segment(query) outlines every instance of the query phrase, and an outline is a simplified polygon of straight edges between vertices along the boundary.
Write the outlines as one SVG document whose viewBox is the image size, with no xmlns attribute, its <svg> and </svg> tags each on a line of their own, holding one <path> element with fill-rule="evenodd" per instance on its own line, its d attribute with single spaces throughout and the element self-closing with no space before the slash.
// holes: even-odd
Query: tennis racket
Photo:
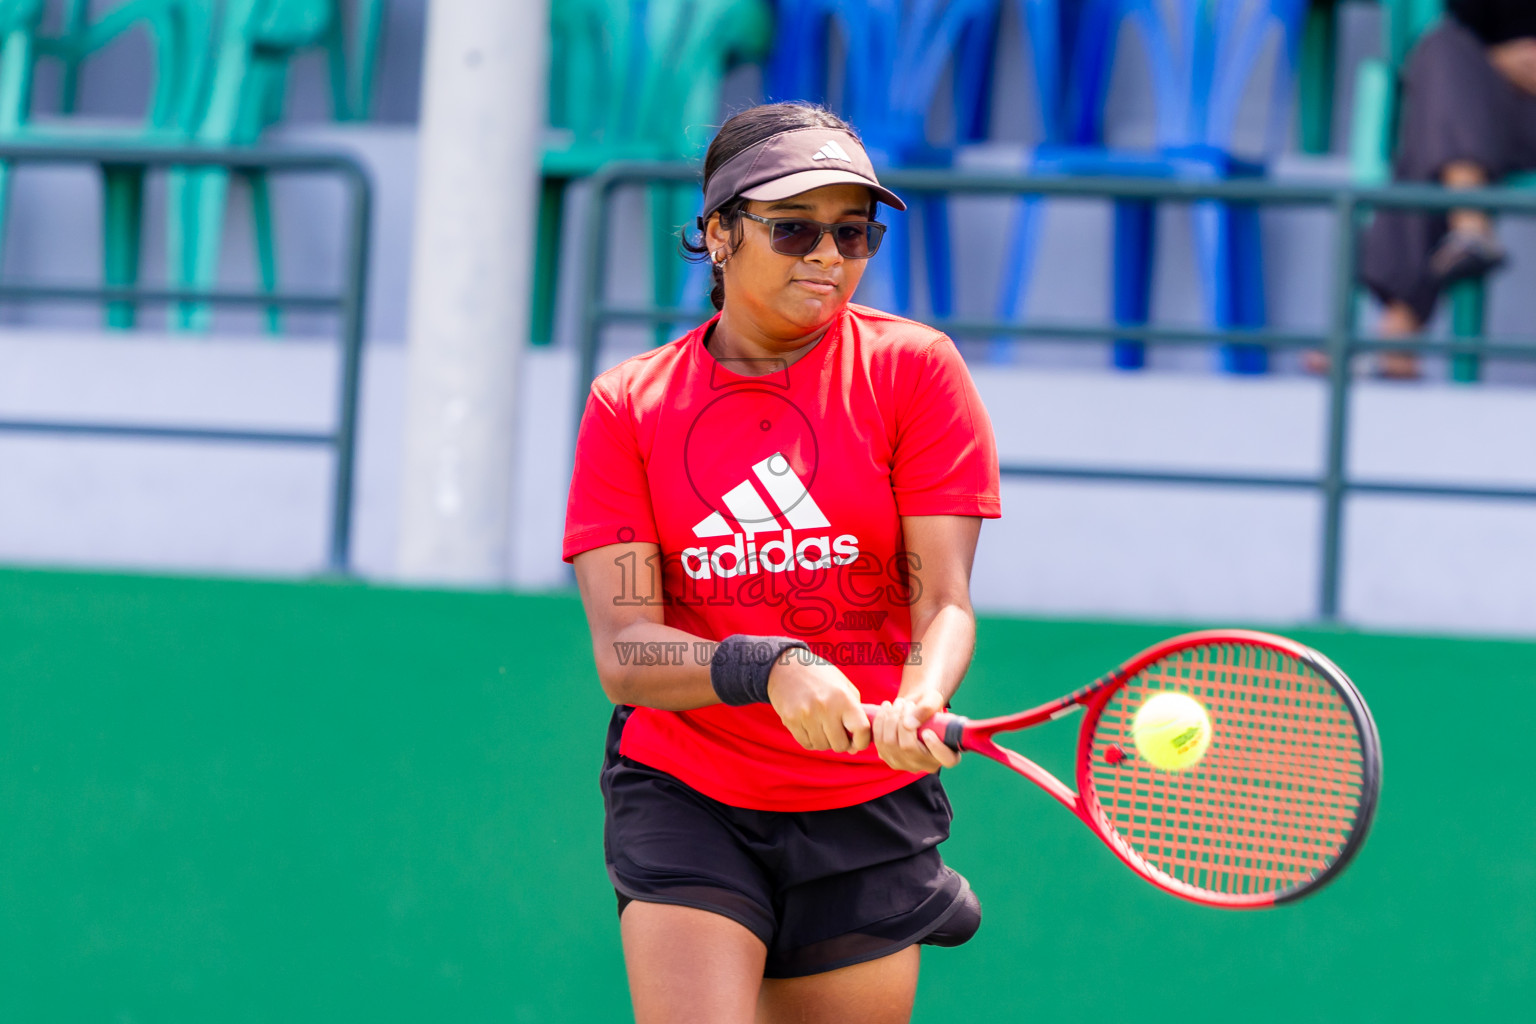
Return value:
<svg viewBox="0 0 1536 1024">
<path fill-rule="evenodd" d="M 1088 686 L 1037 708 L 983 721 L 940 713 L 922 727 L 937 732 L 951 749 L 973 751 L 998 761 L 1036 783 L 1081 819 L 1133 871 L 1162 890 L 1203 905 L 1236 909 L 1267 907 L 1309 896 L 1338 875 L 1357 853 L 1369 830 L 1381 786 L 1381 755 L 1377 731 L 1366 704 L 1345 674 L 1320 653 L 1284 638 L 1258 632 L 1225 630 L 1192 633 L 1156 644 Z M 1136 710 L 1150 697 L 1165 690 L 1187 694 L 1203 704 L 1211 721 L 1211 742 L 1201 761 L 1181 772 L 1162 771 L 1138 756 L 1131 729 Z M 1076 792 L 1028 758 L 997 744 L 994 737 L 1078 712 L 1084 711 L 1075 760 Z"/>
</svg>

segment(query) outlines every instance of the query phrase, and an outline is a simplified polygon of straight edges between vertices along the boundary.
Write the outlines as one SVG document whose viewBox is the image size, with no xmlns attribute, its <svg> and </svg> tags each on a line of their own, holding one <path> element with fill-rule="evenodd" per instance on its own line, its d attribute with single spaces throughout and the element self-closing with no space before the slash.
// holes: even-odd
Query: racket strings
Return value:
<svg viewBox="0 0 1536 1024">
<path fill-rule="evenodd" d="M 1132 851 L 1152 867 L 1185 884 L 1221 894 L 1273 893 L 1309 881 L 1331 864 L 1347 844 L 1361 806 L 1365 769 L 1362 742 L 1348 706 L 1332 684 L 1308 665 L 1267 647 L 1241 644 L 1209 644 L 1182 650 L 1146 668 L 1112 696 L 1098 720 L 1091 748 L 1094 793 L 1108 823 Z M 1211 745 L 1198 765 L 1176 774 L 1159 770 L 1137 755 L 1131 728 L 1135 714 L 1147 699 L 1161 691 L 1184 692 L 1204 704 L 1212 723 Z M 1112 746 L 1125 756 L 1113 764 Z"/>
</svg>

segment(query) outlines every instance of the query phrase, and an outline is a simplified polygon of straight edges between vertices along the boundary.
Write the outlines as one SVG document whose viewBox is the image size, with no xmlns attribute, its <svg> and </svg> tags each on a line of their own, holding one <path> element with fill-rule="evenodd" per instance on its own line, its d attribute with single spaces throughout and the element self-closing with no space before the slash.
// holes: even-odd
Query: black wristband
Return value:
<svg viewBox="0 0 1536 1024">
<path fill-rule="evenodd" d="M 734 633 L 721 642 L 711 661 L 710 674 L 713 689 L 723 704 L 735 706 L 768 702 L 768 679 L 774 665 L 785 651 L 794 648 L 810 649 L 806 642 L 795 638 L 780 636 L 757 636 Z"/>
</svg>

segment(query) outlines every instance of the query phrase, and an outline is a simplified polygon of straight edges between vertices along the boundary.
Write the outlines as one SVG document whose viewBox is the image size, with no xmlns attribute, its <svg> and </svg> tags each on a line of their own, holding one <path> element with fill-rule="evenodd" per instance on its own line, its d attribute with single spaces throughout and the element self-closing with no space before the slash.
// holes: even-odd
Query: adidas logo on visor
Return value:
<svg viewBox="0 0 1536 1024">
<path fill-rule="evenodd" d="M 813 160 L 836 160 L 851 163 L 853 158 L 835 141 L 829 141 L 813 156 Z"/>
<path fill-rule="evenodd" d="M 732 524 L 717 510 L 692 528 L 698 539 L 731 537 L 731 541 L 712 550 L 703 546 L 684 549 L 682 562 L 685 572 L 694 579 L 724 578 L 768 572 L 782 572 L 796 565 L 807 571 L 852 563 L 859 554 L 857 537 L 847 534 L 830 537 L 830 524 L 782 453 L 776 453 L 752 466 L 752 475 L 724 495 L 722 501 L 736 523 Z M 774 536 L 759 547 L 758 534 Z M 803 532 L 797 544 L 793 531 Z M 790 527 L 782 529 L 780 516 Z"/>
</svg>

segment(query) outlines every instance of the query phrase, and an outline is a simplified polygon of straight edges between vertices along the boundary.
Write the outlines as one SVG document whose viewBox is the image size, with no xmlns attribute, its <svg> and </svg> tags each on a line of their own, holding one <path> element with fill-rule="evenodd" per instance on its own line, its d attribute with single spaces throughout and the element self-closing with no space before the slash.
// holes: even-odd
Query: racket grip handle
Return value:
<svg viewBox="0 0 1536 1024">
<path fill-rule="evenodd" d="M 938 712 L 919 727 L 919 733 L 935 732 L 948 748 L 958 753 L 962 750 L 964 728 L 967 721 L 964 717 L 946 712 Z M 872 723 L 881 707 L 877 705 L 865 704 L 861 706 Z"/>
<path fill-rule="evenodd" d="M 941 737 L 946 746 L 958 754 L 962 748 L 966 720 L 961 716 L 945 713 L 939 713 L 932 722 L 935 726 L 942 725 L 943 729 Z"/>
</svg>

